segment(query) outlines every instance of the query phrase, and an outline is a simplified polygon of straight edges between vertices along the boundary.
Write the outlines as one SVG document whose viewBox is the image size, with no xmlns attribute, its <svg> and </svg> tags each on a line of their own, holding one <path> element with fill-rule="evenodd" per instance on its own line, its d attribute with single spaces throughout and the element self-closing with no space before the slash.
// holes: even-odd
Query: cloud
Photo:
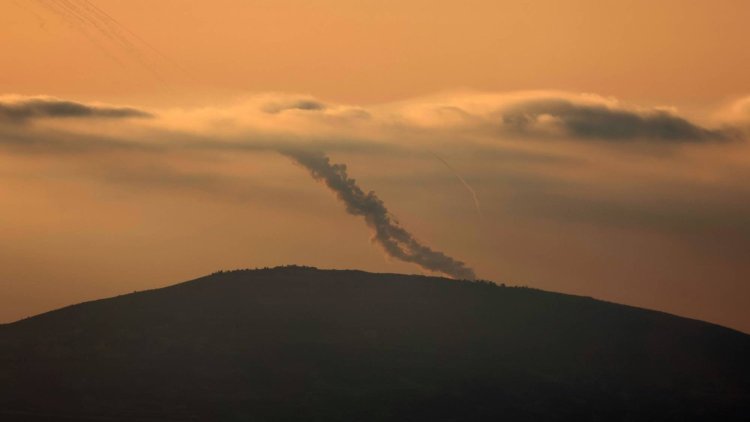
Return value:
<svg viewBox="0 0 750 422">
<path fill-rule="evenodd" d="M 89 154 L 105 154 L 115 152 L 133 152 L 151 154 L 163 153 L 178 150 L 174 146 L 170 147 L 162 143 L 151 143 L 114 133 L 89 133 L 72 131 L 58 128 L 35 127 L 24 125 L 0 125 L 0 147 L 3 151 L 16 154 L 37 155 L 65 156 Z"/>
<path fill-rule="evenodd" d="M 655 108 L 645 109 L 633 109 L 601 101 L 577 101 L 573 98 L 550 97 L 546 98 L 530 99 L 509 105 L 498 113 L 503 128 L 518 134 L 542 136 L 559 136 L 583 140 L 625 141 L 638 139 L 665 142 L 695 142 L 727 139 L 728 133 L 718 129 L 707 129 L 669 111 Z"/>
<path fill-rule="evenodd" d="M 263 111 L 270 114 L 276 114 L 288 110 L 317 111 L 326 109 L 326 105 L 323 103 L 313 99 L 295 99 L 281 102 L 276 101 L 265 104 L 262 108 Z"/>
<path fill-rule="evenodd" d="M 725 122 L 728 126 L 735 127 L 746 132 L 750 132 L 750 96 L 739 98 L 739 99 L 733 102 L 723 109 L 718 112 L 718 119 Z"/>
<path fill-rule="evenodd" d="M 414 100 L 394 105 L 388 109 L 389 117 L 397 126 L 480 135 L 498 140 L 523 138 L 544 140 L 561 139 L 588 142 L 602 141 L 607 142 L 641 141 L 658 145 L 707 142 L 733 139 L 736 134 L 731 127 L 724 126 L 709 128 L 680 115 L 674 109 L 662 107 L 645 107 L 625 104 L 617 100 L 596 95 L 549 91 L 533 91 L 496 94 L 477 93 L 448 95 Z"/>
<path fill-rule="evenodd" d="M 140 122 L 126 122 L 123 127 L 138 128 L 140 136 L 175 139 L 213 139 L 207 145 L 230 147 L 233 141 L 238 148 L 272 149 L 278 145 L 339 150 L 394 150 L 431 148 L 436 146 L 457 147 L 470 144 L 481 145 L 491 153 L 493 149 L 524 148 L 519 140 L 553 141 L 557 139 L 584 143 L 617 144 L 628 142 L 639 145 L 673 145 L 711 143 L 737 138 L 744 127 L 739 116 L 746 116 L 747 100 L 739 102 L 733 108 L 734 121 L 715 127 L 706 127 L 668 108 L 629 106 L 614 99 L 588 94 L 540 91 L 496 94 L 475 93 L 446 95 L 378 105 L 356 106 L 321 101 L 311 97 L 282 94 L 260 94 L 229 106 L 186 109 L 164 109 L 154 113 L 139 108 L 93 104 L 49 97 L 0 97 L 0 122 L 23 123 L 32 120 L 75 120 L 79 118 L 109 120 L 151 117 Z M 129 141 L 138 142 L 143 140 L 130 137 Z"/>
<path fill-rule="evenodd" d="M 15 123 L 23 123 L 33 119 L 52 118 L 102 118 L 113 119 L 154 117 L 149 113 L 132 107 L 117 107 L 101 105 L 88 104 L 49 97 L 0 97 L 0 120 Z"/>
<path fill-rule="evenodd" d="M 746 120 L 750 120 L 750 97 L 745 97 L 735 102 L 734 107 L 739 114 Z"/>
</svg>

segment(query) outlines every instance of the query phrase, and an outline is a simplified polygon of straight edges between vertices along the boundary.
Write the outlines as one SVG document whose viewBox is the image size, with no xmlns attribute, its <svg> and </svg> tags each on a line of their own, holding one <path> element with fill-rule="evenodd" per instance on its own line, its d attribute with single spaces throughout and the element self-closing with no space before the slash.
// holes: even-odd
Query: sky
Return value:
<svg viewBox="0 0 750 422">
<path fill-rule="evenodd" d="M 382 1 L 10 0 L 0 2 L 0 269 L 0 322 L 7 322 L 77 302 L 168 285 L 219 270 L 291 264 L 478 278 L 585 296 L 678 314 L 750 332 L 750 184 L 750 49 L 746 49 L 750 3 L 743 1 L 466 1 L 460 2 Z"/>
</svg>

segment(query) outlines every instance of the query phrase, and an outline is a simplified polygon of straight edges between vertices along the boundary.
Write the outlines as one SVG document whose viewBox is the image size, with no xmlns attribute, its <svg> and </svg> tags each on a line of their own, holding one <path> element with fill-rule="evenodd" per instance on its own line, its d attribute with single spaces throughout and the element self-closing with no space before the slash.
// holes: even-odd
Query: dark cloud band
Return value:
<svg viewBox="0 0 750 422">
<path fill-rule="evenodd" d="M 277 114 L 289 110 L 314 111 L 321 111 L 327 108 L 326 104 L 315 100 L 304 99 L 287 102 L 272 102 L 265 104 L 262 108 L 263 111 L 269 114 Z"/>
<path fill-rule="evenodd" d="M 70 101 L 51 98 L 28 98 L 9 102 L 0 99 L 0 120 L 16 123 L 23 123 L 33 119 L 50 118 L 108 118 L 112 119 L 125 118 L 139 118 L 154 117 L 149 113 L 135 108 L 125 107 L 116 107 L 93 105 Z"/>
<path fill-rule="evenodd" d="M 642 139 L 670 142 L 691 142 L 729 139 L 730 135 L 727 131 L 707 129 L 667 111 L 656 109 L 641 111 L 612 107 L 602 104 L 579 103 L 569 99 L 559 98 L 526 100 L 512 105 L 500 113 L 503 127 L 508 130 L 520 134 L 538 135 L 547 131 L 559 130 L 562 136 L 587 140 L 597 140 L 620 141 Z"/>
</svg>

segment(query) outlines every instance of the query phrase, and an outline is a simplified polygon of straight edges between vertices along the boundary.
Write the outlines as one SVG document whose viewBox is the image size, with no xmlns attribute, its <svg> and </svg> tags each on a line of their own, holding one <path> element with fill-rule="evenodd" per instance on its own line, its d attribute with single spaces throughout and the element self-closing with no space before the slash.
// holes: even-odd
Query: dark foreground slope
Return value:
<svg viewBox="0 0 750 422">
<path fill-rule="evenodd" d="M 345 421 L 396 420 L 408 421 L 645 420 L 749 420 L 750 412 L 750 336 L 722 327 L 660 313 L 583 298 L 540 291 L 424 277 L 290 267 L 216 274 L 170 287 L 73 306 L 0 327 L 0 420 L 227 420 L 250 421 L 278 420 Z"/>
</svg>

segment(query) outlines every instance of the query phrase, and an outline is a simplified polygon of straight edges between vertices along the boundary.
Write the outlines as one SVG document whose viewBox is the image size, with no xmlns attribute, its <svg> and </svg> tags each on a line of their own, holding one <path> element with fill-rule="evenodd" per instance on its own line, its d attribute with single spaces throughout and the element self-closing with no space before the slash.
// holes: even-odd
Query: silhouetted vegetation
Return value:
<svg viewBox="0 0 750 422">
<path fill-rule="evenodd" d="M 309 267 L 286 267 L 224 271 L 174 286 L 80 304 L 0 327 L 0 421 L 116 420 L 339 421 L 533 421 L 748 420 L 750 409 L 750 336 L 718 326 L 662 313 L 521 287 L 504 287 L 485 280 L 457 281 L 435 277 L 320 270 Z"/>
</svg>

